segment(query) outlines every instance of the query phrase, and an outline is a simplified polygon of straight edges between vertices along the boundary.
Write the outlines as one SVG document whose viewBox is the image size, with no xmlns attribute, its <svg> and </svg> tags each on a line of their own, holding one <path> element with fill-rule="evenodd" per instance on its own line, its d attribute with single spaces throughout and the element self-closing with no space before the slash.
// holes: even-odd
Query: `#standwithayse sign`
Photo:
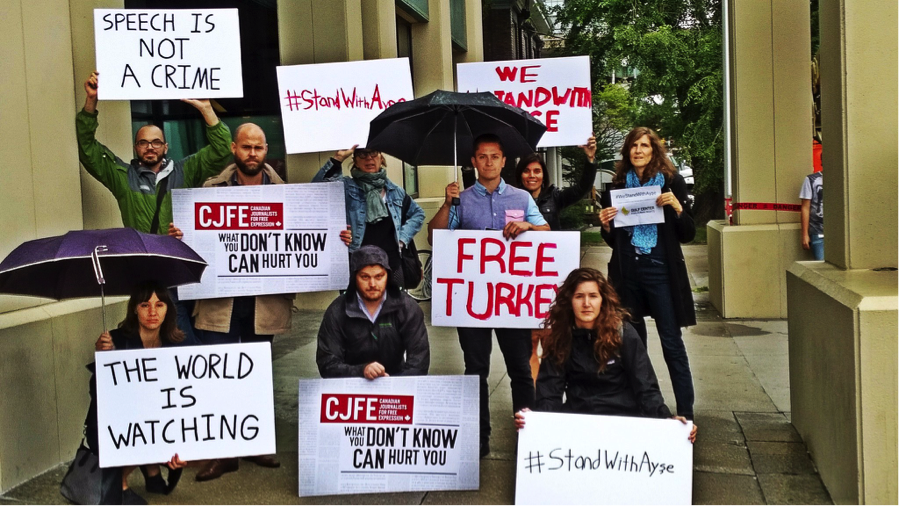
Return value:
<svg viewBox="0 0 899 506">
<path fill-rule="evenodd" d="M 168 462 L 176 452 L 185 461 L 275 453 L 276 448 L 270 343 L 253 343 L 236 345 L 194 346 L 95 352 L 98 399 L 98 419 L 101 468 Z"/>
<path fill-rule="evenodd" d="M 615 190 L 610 190 L 611 203 L 618 211 L 614 219 L 615 227 L 620 227 L 664 223 L 664 209 L 655 203 L 661 194 L 661 187 L 653 185 L 644 187 Z"/>
<path fill-rule="evenodd" d="M 299 496 L 439 490 L 476 490 L 479 486 L 479 386 L 477 376 L 423 376 L 419 377 L 385 377 L 371 381 L 360 378 L 299 380 Z"/>
<path fill-rule="evenodd" d="M 538 147 L 581 145 L 586 143 L 592 132 L 592 100 L 589 57 L 585 56 L 558 58 L 467 63 L 457 64 L 458 88 L 459 92 L 492 92 L 503 102 L 523 109 L 537 118 L 547 126 L 547 130 L 539 142 Z"/>
<path fill-rule="evenodd" d="M 435 230 L 433 235 L 432 290 L 432 324 L 436 326 L 539 329 L 558 288 L 570 272 L 580 266 L 580 235 L 576 232 L 555 232 L 529 231 L 521 234 L 514 241 L 503 238 L 501 231 Z"/>
<path fill-rule="evenodd" d="M 94 9 L 94 23 L 97 70 L 100 74 L 99 99 L 110 100 L 208 98 L 231 98 L 243 96 L 238 9 L 170 10 Z"/>
<path fill-rule="evenodd" d="M 526 413 L 526 426 L 518 435 L 515 504 L 692 504 L 693 447 L 688 438 L 693 423 L 684 424 L 677 420 L 535 412 Z"/>
<path fill-rule="evenodd" d="M 392 104 L 414 99 L 408 58 L 386 59 L 277 67 L 279 93 L 286 151 L 290 153 L 302 153 L 347 149 L 354 145 L 365 146 L 368 139 L 370 121 Z"/>
<path fill-rule="evenodd" d="M 346 229 L 345 192 L 342 182 L 329 183 L 289 184 L 184 189 L 173 190 L 173 212 L 175 223 L 184 233 L 183 240 L 208 262 L 209 267 L 205 270 L 200 283 L 179 287 L 179 297 L 185 300 L 346 289 L 349 282 L 348 250 L 338 235 Z"/>
</svg>

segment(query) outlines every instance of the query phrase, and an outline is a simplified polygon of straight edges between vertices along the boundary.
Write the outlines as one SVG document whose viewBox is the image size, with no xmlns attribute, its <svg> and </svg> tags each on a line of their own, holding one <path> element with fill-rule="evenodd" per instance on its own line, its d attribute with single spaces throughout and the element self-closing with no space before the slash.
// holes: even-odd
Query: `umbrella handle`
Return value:
<svg viewBox="0 0 899 506">
<path fill-rule="evenodd" d="M 457 110 L 454 114 L 454 144 L 453 148 L 454 160 L 454 172 L 456 181 L 458 184 L 458 177 L 457 154 L 457 126 L 458 114 Z M 452 197 L 452 206 L 460 206 L 460 197 Z"/>
</svg>

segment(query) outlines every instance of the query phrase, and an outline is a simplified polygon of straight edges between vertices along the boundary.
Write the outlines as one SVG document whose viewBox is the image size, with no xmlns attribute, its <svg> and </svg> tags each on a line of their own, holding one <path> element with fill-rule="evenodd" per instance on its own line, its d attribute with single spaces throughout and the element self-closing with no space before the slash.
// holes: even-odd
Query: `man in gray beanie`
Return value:
<svg viewBox="0 0 899 506">
<path fill-rule="evenodd" d="M 422 310 L 414 300 L 389 282 L 391 276 L 387 254 L 380 247 L 368 245 L 360 248 L 352 254 L 350 261 L 351 279 L 347 292 L 337 297 L 327 309 L 319 330 L 316 360 L 322 378 L 347 377 L 364 377 L 371 380 L 384 376 L 420 376 L 428 373 L 430 357 L 428 338 Z"/>
</svg>

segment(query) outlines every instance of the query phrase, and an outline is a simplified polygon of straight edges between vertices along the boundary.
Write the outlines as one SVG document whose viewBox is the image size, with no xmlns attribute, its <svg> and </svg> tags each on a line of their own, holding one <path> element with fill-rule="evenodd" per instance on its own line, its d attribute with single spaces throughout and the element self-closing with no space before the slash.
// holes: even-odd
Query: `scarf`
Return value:
<svg viewBox="0 0 899 506">
<path fill-rule="evenodd" d="M 638 225 L 631 227 L 632 231 L 631 243 L 637 250 L 639 254 L 649 254 L 651 249 L 657 245 L 658 237 L 657 224 L 650 224 L 648 225 Z M 664 186 L 664 177 L 660 171 L 645 184 L 641 184 L 634 170 L 630 170 L 627 174 L 626 179 L 626 188 L 638 188 L 642 186 L 648 186 L 655 185 L 660 187 Z"/>
<path fill-rule="evenodd" d="M 381 196 L 381 191 L 385 186 L 387 181 L 386 170 L 382 168 L 377 173 L 370 173 L 364 172 L 355 167 L 351 168 L 351 175 L 353 179 L 362 189 L 365 195 L 366 223 L 375 223 L 390 215 Z"/>
</svg>

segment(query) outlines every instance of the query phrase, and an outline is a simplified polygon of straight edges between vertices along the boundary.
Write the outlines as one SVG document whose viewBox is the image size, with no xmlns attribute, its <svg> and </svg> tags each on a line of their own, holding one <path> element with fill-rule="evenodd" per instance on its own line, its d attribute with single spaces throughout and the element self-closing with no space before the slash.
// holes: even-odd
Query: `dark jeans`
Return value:
<svg viewBox="0 0 899 506">
<path fill-rule="evenodd" d="M 274 335 L 261 335 L 255 333 L 255 296 L 234 297 L 230 327 L 228 332 L 221 332 L 198 329 L 200 340 L 204 345 L 232 344 L 241 343 L 264 342 L 272 343 Z"/>
<path fill-rule="evenodd" d="M 535 390 L 529 362 L 532 350 L 531 329 L 511 329 L 457 328 L 464 359 L 466 375 L 478 375 L 480 382 L 480 438 L 482 442 L 488 440 L 491 432 L 488 387 L 487 378 L 490 371 L 490 357 L 492 349 L 492 332 L 496 333 L 498 343 L 503 354 L 507 372 L 511 380 L 513 413 L 525 408 L 533 408 L 535 401 Z"/>
<path fill-rule="evenodd" d="M 622 295 L 633 307 L 627 308 L 633 317 L 633 326 L 645 345 L 647 341 L 647 331 L 644 317 L 650 315 L 654 318 L 660 338 L 664 357 L 669 371 L 677 405 L 677 414 L 693 420 L 694 391 L 692 377 L 687 353 L 672 303 L 672 294 L 668 268 L 662 255 L 638 255 L 631 253 L 628 259 L 628 267 Z"/>
</svg>

